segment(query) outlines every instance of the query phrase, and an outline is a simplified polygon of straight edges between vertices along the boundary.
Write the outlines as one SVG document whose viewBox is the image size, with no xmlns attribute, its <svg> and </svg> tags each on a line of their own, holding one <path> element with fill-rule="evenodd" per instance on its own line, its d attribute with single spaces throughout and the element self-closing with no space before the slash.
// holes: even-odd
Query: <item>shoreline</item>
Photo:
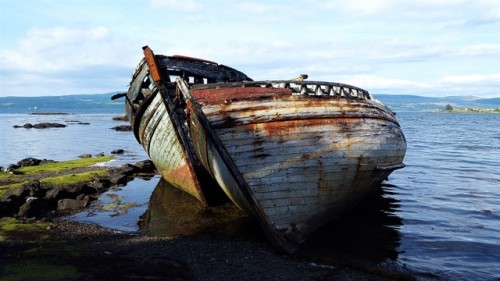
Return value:
<svg viewBox="0 0 500 281">
<path fill-rule="evenodd" d="M 245 235 L 221 235 L 208 231 L 192 234 L 169 237 L 154 236 L 145 232 L 122 232 L 93 224 L 71 221 L 65 218 L 68 210 L 62 212 L 58 210 L 26 218 L 17 215 L 0 217 L 0 264 L 4 265 L 0 272 L 0 278 L 36 279 L 42 277 L 46 280 L 108 280 L 112 279 L 129 280 L 146 279 L 165 280 L 307 280 L 415 280 L 412 274 L 384 269 L 375 264 L 357 260 L 355 256 L 345 259 L 345 253 L 323 262 L 318 258 L 312 257 L 307 251 L 292 255 L 285 254 L 270 245 L 259 230 Z M 126 181 L 121 181 L 121 185 L 126 185 Z M 78 212 L 79 208 L 68 212 Z M 137 173 L 129 177 L 141 175 Z"/>
<path fill-rule="evenodd" d="M 0 273 L 0 278 L 20 278 L 34 280 L 41 278 L 45 280 L 206 280 L 370 280 L 378 281 L 397 280 L 415 280 L 412 276 L 353 263 L 342 262 L 337 265 L 328 265 L 310 261 L 299 255 L 281 255 L 266 242 L 236 237 L 225 237 L 207 233 L 173 238 L 152 236 L 142 233 L 128 233 L 105 228 L 92 224 L 79 223 L 59 218 L 51 218 L 20 223 L 43 224 L 42 228 L 29 231 L 14 231 L 4 241 L 0 241 L 1 256 L 0 261 L 4 268 Z"/>
</svg>

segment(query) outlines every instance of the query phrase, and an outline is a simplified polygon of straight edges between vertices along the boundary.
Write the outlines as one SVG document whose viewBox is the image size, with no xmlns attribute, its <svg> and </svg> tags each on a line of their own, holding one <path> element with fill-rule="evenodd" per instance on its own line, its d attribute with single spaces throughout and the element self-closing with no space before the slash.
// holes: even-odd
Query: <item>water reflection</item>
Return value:
<svg viewBox="0 0 500 281">
<path fill-rule="evenodd" d="M 391 192 L 396 187 L 386 184 L 363 204 L 322 228 L 303 244 L 298 254 L 316 261 L 323 263 L 333 262 L 338 263 L 339 258 L 347 262 L 367 261 L 371 263 L 378 263 L 388 260 L 396 260 L 398 256 L 397 248 L 400 242 L 398 227 L 402 225 L 402 219 L 395 215 L 395 211 L 399 206 L 399 202 L 391 196 Z M 141 217 L 139 224 L 140 229 L 154 235 L 165 236 L 193 235 L 207 232 L 222 235 L 236 236 L 240 238 L 265 240 L 264 234 L 255 218 L 248 216 L 232 204 L 227 204 L 216 207 L 205 208 L 193 197 L 173 187 L 163 180 L 160 179 L 150 199 L 147 210 Z"/>
<path fill-rule="evenodd" d="M 302 245 L 301 254 L 323 262 L 333 261 L 337 262 L 367 262 L 377 264 L 389 260 L 395 261 L 398 257 L 398 253 L 397 249 L 400 244 L 400 234 L 398 229 L 403 223 L 401 218 L 395 215 L 395 211 L 399 208 L 399 201 L 393 198 L 393 189 L 398 187 L 387 184 L 385 184 L 380 188 L 366 201 L 343 216 L 327 225 L 314 234 L 306 243 Z"/>
<path fill-rule="evenodd" d="M 260 229 L 256 219 L 247 215 L 233 204 L 229 203 L 220 206 L 205 208 L 192 196 L 175 188 L 161 178 L 152 194 L 146 211 L 141 217 L 138 224 L 140 229 L 153 235 L 162 236 L 167 236 L 192 235 L 202 233 L 215 233 L 219 235 L 240 236 L 250 236 L 264 239 L 263 233 Z"/>
</svg>

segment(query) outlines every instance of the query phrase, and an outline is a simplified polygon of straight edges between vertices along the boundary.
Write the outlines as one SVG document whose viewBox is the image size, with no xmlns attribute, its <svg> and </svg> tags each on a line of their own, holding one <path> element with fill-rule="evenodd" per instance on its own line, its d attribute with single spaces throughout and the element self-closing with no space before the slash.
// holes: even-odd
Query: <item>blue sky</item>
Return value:
<svg viewBox="0 0 500 281">
<path fill-rule="evenodd" d="M 198 57 L 218 62 L 241 70 L 255 80 L 288 79 L 307 72 L 310 80 L 343 82 L 364 88 L 373 94 L 411 94 L 427 96 L 471 95 L 481 97 L 500 97 L 500 0 L 421 0 L 417 1 L 377 0 L 355 1 L 351 0 L 243 1 L 228 0 L 212 1 L 190 0 L 46 0 L 0 0 L 0 96 L 32 96 L 103 93 L 126 90 L 132 73 L 142 56 L 142 46 L 149 45 L 155 53 L 169 55 L 178 54 Z"/>
</svg>

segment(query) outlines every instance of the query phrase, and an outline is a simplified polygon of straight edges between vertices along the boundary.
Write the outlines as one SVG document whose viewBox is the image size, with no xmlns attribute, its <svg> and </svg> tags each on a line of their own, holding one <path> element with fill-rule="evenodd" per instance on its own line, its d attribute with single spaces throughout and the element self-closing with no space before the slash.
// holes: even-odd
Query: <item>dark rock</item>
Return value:
<svg viewBox="0 0 500 281">
<path fill-rule="evenodd" d="M 34 180 L 27 185 L 27 187 L 29 191 L 29 196 L 32 197 L 40 197 L 44 195 L 44 190 L 42 190 L 40 181 L 36 180 Z"/>
<path fill-rule="evenodd" d="M 21 126 L 19 125 L 15 125 L 12 127 L 17 128 L 24 128 L 29 129 L 34 128 L 38 129 L 55 128 L 61 128 L 66 127 L 66 125 L 58 123 L 54 123 L 45 122 L 36 124 L 27 123 Z"/>
<path fill-rule="evenodd" d="M 40 163 L 38 164 L 40 165 L 48 163 L 57 163 L 57 161 L 45 159 L 42 159 Z"/>
<path fill-rule="evenodd" d="M 0 202 L 9 201 L 14 201 L 14 202 L 18 201 L 22 201 L 26 200 L 24 198 L 29 196 L 31 191 L 30 190 L 27 184 L 22 186 L 17 188 L 11 188 L 6 190 L 6 191 L 0 200 Z"/>
<path fill-rule="evenodd" d="M 83 154 L 77 157 L 81 158 L 90 158 L 93 156 L 90 154 Z"/>
<path fill-rule="evenodd" d="M 41 162 L 41 160 L 40 159 L 32 158 L 25 158 L 25 159 L 18 161 L 17 164 L 19 167 L 36 166 L 40 164 Z"/>
<path fill-rule="evenodd" d="M 49 209 L 47 201 L 42 198 L 32 197 L 28 197 L 26 201 L 23 205 L 19 207 L 18 216 L 21 217 L 38 217 L 43 211 L 47 211 Z"/>
<path fill-rule="evenodd" d="M 105 156 L 105 153 L 102 152 L 98 154 L 97 153 L 96 157 L 101 157 Z"/>
<path fill-rule="evenodd" d="M 119 125 L 121 126 L 117 126 L 110 128 L 116 131 L 131 131 L 132 129 L 130 125 Z"/>
<path fill-rule="evenodd" d="M 57 210 L 67 210 L 83 208 L 87 206 L 90 200 L 90 196 L 86 196 L 82 199 L 63 199 L 59 200 L 57 206 Z"/>
<path fill-rule="evenodd" d="M 112 185 L 125 185 L 128 181 L 128 176 L 124 174 L 116 174 L 111 176 L 110 181 Z"/>
<path fill-rule="evenodd" d="M 139 168 L 137 166 L 130 164 L 123 164 L 119 169 L 120 173 L 124 174 L 128 176 L 130 176 L 138 172 L 139 172 Z"/>
<path fill-rule="evenodd" d="M 151 160 L 144 160 L 139 162 L 138 162 L 134 165 L 143 173 L 155 173 L 156 169 L 156 168 L 154 164 Z"/>
<path fill-rule="evenodd" d="M 50 123 L 44 122 L 46 123 L 40 123 L 33 125 L 33 128 L 39 129 L 54 128 L 63 128 L 67 126 L 65 124 L 55 123 Z"/>
<path fill-rule="evenodd" d="M 82 193 L 82 194 L 79 195 L 74 199 L 79 200 L 84 200 L 87 196 L 89 199 L 89 201 L 91 197 L 88 195 L 86 195 Z"/>
<path fill-rule="evenodd" d="M 19 168 L 20 167 L 16 164 L 12 164 L 7 167 L 3 168 L 2 167 L 2 172 L 14 174 L 18 174 L 19 173 L 15 170 Z"/>
<path fill-rule="evenodd" d="M 46 193 L 46 198 L 49 199 L 54 200 L 58 200 L 62 198 L 67 197 L 70 195 L 64 187 L 56 187 L 49 189 Z"/>
<path fill-rule="evenodd" d="M 81 193 L 85 193 L 85 191 L 89 192 L 90 190 L 88 186 L 86 185 L 73 185 L 75 186 L 63 187 L 55 187 L 51 189 L 49 189 L 46 193 L 46 198 L 52 200 L 58 200 L 66 198 L 75 198 Z"/>
<path fill-rule="evenodd" d="M 59 112 L 33 112 L 35 113 L 31 113 L 31 115 L 69 115 L 69 113 Z"/>
<path fill-rule="evenodd" d="M 87 182 L 87 186 L 90 188 L 94 188 L 97 192 L 102 192 L 109 188 L 111 184 L 111 182 L 109 179 L 103 178 L 96 178 L 94 179 L 88 183 Z"/>
<path fill-rule="evenodd" d="M 116 116 L 112 118 L 112 120 L 119 121 L 128 121 L 128 119 L 127 115 L 123 115 L 119 116 Z"/>
<path fill-rule="evenodd" d="M 0 216 L 11 216 L 18 213 L 20 206 L 26 203 L 26 199 L 32 194 L 37 194 L 31 190 L 29 185 L 24 185 L 17 188 L 12 188 L 7 190 L 0 199 Z"/>
<path fill-rule="evenodd" d="M 88 122 L 79 122 L 76 124 L 81 125 L 90 125 L 90 123 Z"/>
<path fill-rule="evenodd" d="M 111 154 L 123 154 L 124 152 L 124 150 L 122 149 L 117 149 L 112 151 L 111 150 Z"/>
</svg>

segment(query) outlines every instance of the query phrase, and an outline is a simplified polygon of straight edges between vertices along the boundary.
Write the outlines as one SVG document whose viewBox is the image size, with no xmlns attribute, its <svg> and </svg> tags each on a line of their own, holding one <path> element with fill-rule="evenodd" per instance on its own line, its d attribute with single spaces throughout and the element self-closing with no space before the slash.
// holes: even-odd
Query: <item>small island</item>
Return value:
<svg viewBox="0 0 500 281">
<path fill-rule="evenodd" d="M 438 112 L 442 112 L 459 113 L 500 113 L 500 108 L 454 108 L 452 105 L 448 104 L 447 104 L 444 109 L 440 110 L 438 110 Z"/>
</svg>

